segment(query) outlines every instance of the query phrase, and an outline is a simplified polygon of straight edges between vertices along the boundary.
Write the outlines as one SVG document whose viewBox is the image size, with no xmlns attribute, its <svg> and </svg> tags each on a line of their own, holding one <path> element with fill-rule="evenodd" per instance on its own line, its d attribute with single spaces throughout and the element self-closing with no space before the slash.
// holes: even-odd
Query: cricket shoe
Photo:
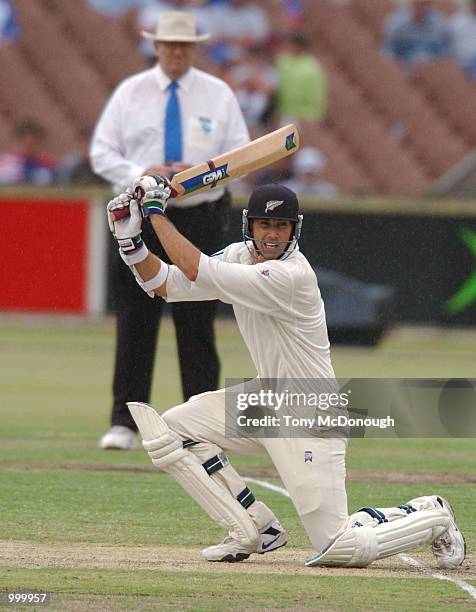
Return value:
<svg viewBox="0 0 476 612">
<path fill-rule="evenodd" d="M 99 447 L 102 449 L 133 450 L 136 446 L 136 432 L 126 426 L 114 425 L 104 434 L 99 443 Z"/>
<path fill-rule="evenodd" d="M 247 547 L 242 544 L 230 536 L 226 537 L 220 544 L 206 548 L 202 552 L 205 559 L 212 562 L 237 562 L 245 560 L 253 553 L 262 554 L 270 552 L 279 548 L 287 544 L 287 535 L 283 528 L 276 518 L 271 523 L 259 530 L 259 540 L 257 546 Z"/>
<path fill-rule="evenodd" d="M 449 502 L 445 499 L 439 496 L 432 496 L 441 507 L 447 511 L 450 516 L 450 523 L 448 529 L 440 536 L 434 540 L 431 546 L 433 554 L 439 567 L 443 569 L 454 569 L 461 565 L 465 559 L 466 549 L 465 539 L 459 530 L 456 525 L 454 512 Z"/>
</svg>

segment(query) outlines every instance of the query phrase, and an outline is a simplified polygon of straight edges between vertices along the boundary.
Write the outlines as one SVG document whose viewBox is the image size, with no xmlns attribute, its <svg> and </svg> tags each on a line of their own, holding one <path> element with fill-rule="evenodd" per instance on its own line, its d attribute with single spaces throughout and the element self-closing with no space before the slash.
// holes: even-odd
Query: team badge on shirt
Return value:
<svg viewBox="0 0 476 612">
<path fill-rule="evenodd" d="M 312 463 L 313 459 L 313 455 L 312 451 L 305 451 L 304 454 L 304 462 L 307 463 Z"/>
<path fill-rule="evenodd" d="M 207 134 L 211 132 L 211 119 L 207 117 L 201 117 L 201 116 L 198 118 L 203 132 L 207 133 Z"/>
<path fill-rule="evenodd" d="M 269 269 L 259 269 L 259 274 L 264 278 L 269 279 L 270 275 L 270 273 Z"/>
</svg>

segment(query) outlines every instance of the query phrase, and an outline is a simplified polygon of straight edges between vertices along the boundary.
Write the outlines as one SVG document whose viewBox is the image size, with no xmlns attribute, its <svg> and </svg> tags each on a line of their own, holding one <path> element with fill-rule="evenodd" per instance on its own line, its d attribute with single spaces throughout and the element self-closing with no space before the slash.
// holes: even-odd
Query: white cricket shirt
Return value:
<svg viewBox="0 0 476 612">
<path fill-rule="evenodd" d="M 211 257 L 201 254 L 197 279 L 193 283 L 175 266 L 170 266 L 166 285 L 168 302 L 218 299 L 225 303 L 232 304 L 239 328 L 253 360 L 260 378 L 334 378 L 324 308 L 315 273 L 304 255 L 297 248 L 285 261 L 273 260 L 253 265 L 251 256 L 244 242 L 230 245 L 220 254 Z"/>
<path fill-rule="evenodd" d="M 129 77 L 118 86 L 105 107 L 95 129 L 90 150 L 91 165 L 94 171 L 112 184 L 115 191 L 123 191 L 150 166 L 164 164 L 164 121 L 170 81 L 158 63 L 155 67 Z M 220 154 L 249 142 L 249 134 L 237 100 L 232 90 L 224 81 L 195 68 L 190 68 L 179 81 L 178 95 L 181 109 L 182 127 L 183 162 L 194 165 L 204 162 Z M 187 207 L 206 201 L 213 201 L 223 196 L 224 188 L 217 188 L 178 202 L 171 201 L 171 205 Z"/>
</svg>

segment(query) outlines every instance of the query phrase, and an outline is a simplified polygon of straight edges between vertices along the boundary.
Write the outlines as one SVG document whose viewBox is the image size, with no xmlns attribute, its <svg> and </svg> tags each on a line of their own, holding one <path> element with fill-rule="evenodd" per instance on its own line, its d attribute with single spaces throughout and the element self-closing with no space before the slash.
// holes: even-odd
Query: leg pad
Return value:
<svg viewBox="0 0 476 612">
<path fill-rule="evenodd" d="M 306 562 L 306 566 L 340 566 L 365 567 L 375 560 L 384 558 L 418 547 L 423 544 L 430 543 L 447 529 L 449 524 L 449 514 L 443 510 L 432 509 L 415 512 L 391 522 L 380 523 L 375 526 L 366 525 L 349 529 L 335 538 L 323 551 L 309 558 Z"/>
<path fill-rule="evenodd" d="M 180 436 L 170 429 L 165 421 L 152 407 L 144 403 L 135 402 L 127 404 L 143 438 L 143 444 L 155 465 L 173 477 L 182 487 L 207 513 L 214 520 L 221 526 L 229 531 L 230 535 L 243 545 L 252 547 L 258 545 L 259 535 L 257 529 L 246 510 L 227 490 L 210 477 L 200 461 L 191 452 L 184 448 Z"/>
</svg>

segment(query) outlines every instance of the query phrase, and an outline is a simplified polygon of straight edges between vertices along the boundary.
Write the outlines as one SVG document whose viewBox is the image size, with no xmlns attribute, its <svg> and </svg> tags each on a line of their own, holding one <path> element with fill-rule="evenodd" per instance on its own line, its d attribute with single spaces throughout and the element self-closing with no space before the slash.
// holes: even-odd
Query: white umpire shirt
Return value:
<svg viewBox="0 0 476 612">
<path fill-rule="evenodd" d="M 170 81 L 158 63 L 152 68 L 132 76 L 121 82 L 106 105 L 95 129 L 90 150 L 91 165 L 95 172 L 110 182 L 116 192 L 123 191 L 149 167 L 164 164 L 164 121 Z M 231 88 L 223 81 L 207 73 L 192 67 L 180 78 L 178 92 L 182 121 L 183 162 L 194 165 L 204 162 L 231 149 L 249 143 L 249 134 L 237 100 Z M 187 207 L 218 199 L 224 194 L 224 188 L 217 188 L 178 202 L 171 200 L 171 205 Z"/>
<path fill-rule="evenodd" d="M 305 257 L 297 248 L 286 260 L 272 260 L 252 265 L 251 255 L 245 243 L 234 243 L 225 248 L 223 252 L 211 257 L 201 254 L 197 279 L 193 283 L 175 266 L 170 266 L 166 285 L 167 301 L 194 301 L 218 299 L 225 303 L 232 304 L 239 328 L 250 353 L 260 378 L 282 379 L 287 378 L 335 378 L 331 362 L 324 306 L 314 271 Z"/>
</svg>

